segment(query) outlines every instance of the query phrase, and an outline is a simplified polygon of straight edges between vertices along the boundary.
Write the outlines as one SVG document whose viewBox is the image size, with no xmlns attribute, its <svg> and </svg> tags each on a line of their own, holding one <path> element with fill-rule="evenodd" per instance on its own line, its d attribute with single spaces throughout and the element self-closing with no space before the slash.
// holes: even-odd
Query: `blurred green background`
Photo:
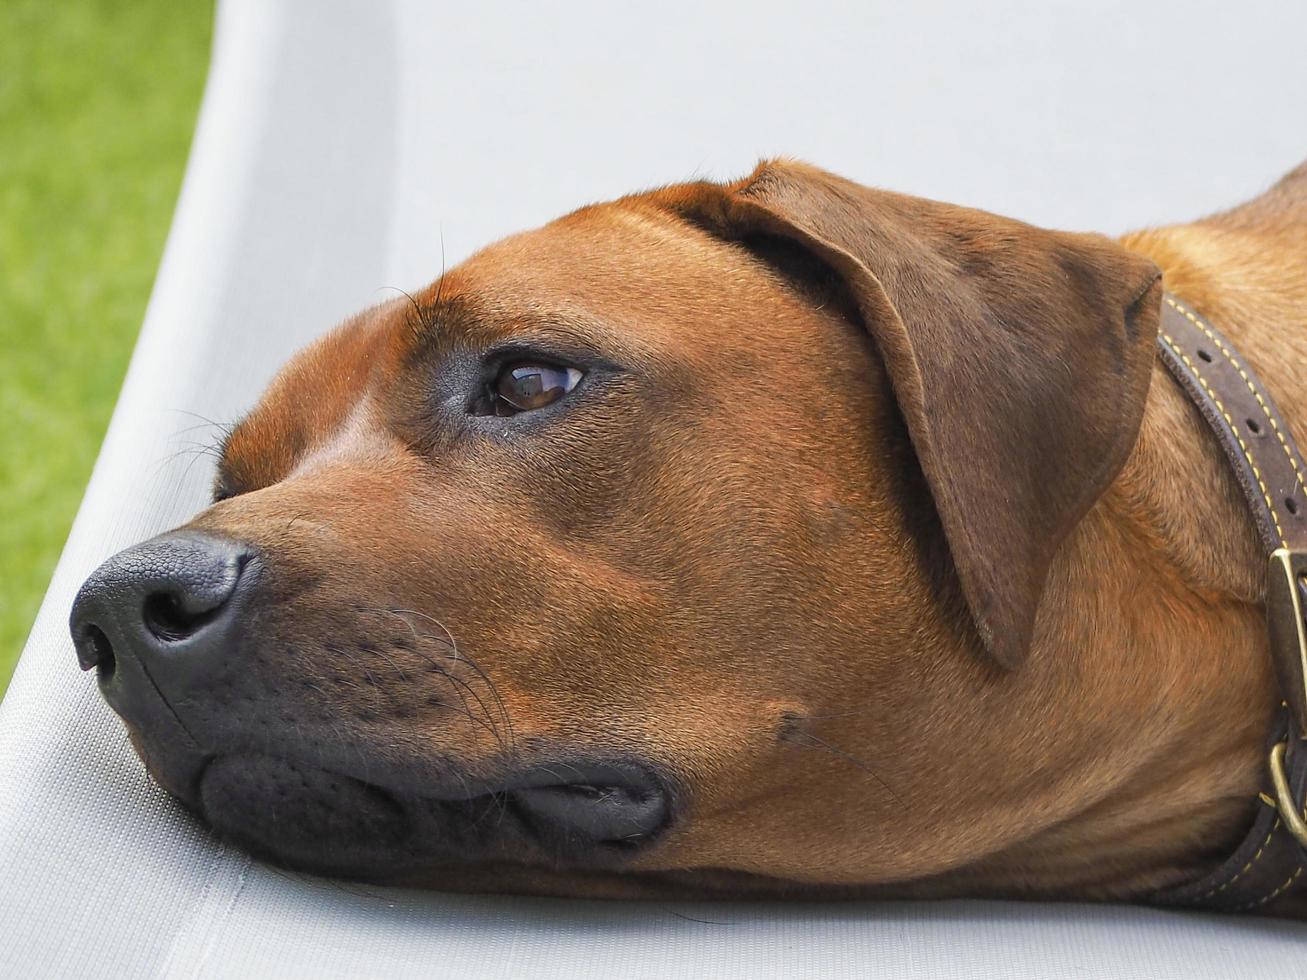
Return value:
<svg viewBox="0 0 1307 980">
<path fill-rule="evenodd" d="M 87 482 L 141 322 L 177 196 L 206 73 L 213 16 L 212 0 L 0 0 L 0 694 L 6 687 Z"/>
</svg>

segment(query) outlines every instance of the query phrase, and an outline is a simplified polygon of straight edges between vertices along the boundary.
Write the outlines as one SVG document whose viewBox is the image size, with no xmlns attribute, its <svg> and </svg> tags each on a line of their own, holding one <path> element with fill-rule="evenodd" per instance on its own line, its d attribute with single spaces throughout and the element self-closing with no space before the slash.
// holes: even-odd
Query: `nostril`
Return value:
<svg viewBox="0 0 1307 980">
<path fill-rule="evenodd" d="M 83 671 L 96 668 L 100 680 L 106 682 L 112 678 L 116 669 L 116 657 L 111 643 L 104 631 L 94 624 L 88 624 L 82 632 L 82 641 L 78 646 L 79 661 Z"/>
<path fill-rule="evenodd" d="M 215 618 L 221 608 L 221 604 L 212 608 L 199 611 L 188 610 L 180 596 L 170 592 L 156 592 L 147 596 L 145 600 L 142 615 L 146 627 L 155 638 L 166 643 L 174 643 L 186 640 Z"/>
<path fill-rule="evenodd" d="M 241 542 L 192 532 L 170 532 L 113 555 L 92 572 L 80 588 L 69 613 L 69 630 L 80 666 L 85 672 L 97 667 L 103 694 L 117 711 L 146 699 L 202 682 L 226 666 L 227 642 L 243 624 L 241 602 L 257 591 L 260 568 L 255 551 Z"/>
</svg>

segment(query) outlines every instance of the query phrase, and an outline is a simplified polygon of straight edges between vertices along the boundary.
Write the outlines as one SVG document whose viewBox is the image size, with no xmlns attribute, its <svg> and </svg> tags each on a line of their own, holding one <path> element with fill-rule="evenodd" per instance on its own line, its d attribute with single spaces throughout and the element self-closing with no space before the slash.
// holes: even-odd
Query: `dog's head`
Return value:
<svg viewBox="0 0 1307 980">
<path fill-rule="evenodd" d="M 1017 829 L 1003 807 L 1040 777 L 1057 663 L 1032 653 L 1041 596 L 1054 553 L 1120 469 L 1139 429 L 1160 297 L 1155 267 L 1103 238 L 1048 232 L 982 213 L 866 189 L 802 165 L 776 163 L 735 184 L 690 183 L 591 207 L 486 249 L 418 294 L 362 313 L 296 357 L 224 443 L 213 505 L 185 527 L 111 558 L 85 585 L 72 615 L 76 645 L 158 780 L 223 835 L 287 864 L 382 881 L 583 892 L 666 883 L 748 890 L 774 881 L 848 887 L 936 873 L 1011 842 Z"/>
</svg>

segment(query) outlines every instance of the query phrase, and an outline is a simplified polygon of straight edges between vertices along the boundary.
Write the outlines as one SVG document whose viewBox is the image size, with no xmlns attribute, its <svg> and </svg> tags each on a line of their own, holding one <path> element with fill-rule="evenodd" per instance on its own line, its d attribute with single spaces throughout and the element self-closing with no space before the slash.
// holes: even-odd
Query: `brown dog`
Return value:
<svg viewBox="0 0 1307 980">
<path fill-rule="evenodd" d="M 1264 563 L 1232 475 L 1194 408 L 1154 358 L 1161 282 L 1224 325 L 1295 423 L 1307 415 L 1307 284 L 1307 167 L 1252 203 L 1214 218 L 1123 240 L 1046 231 L 976 211 L 867 189 L 804 165 L 778 161 L 733 184 L 685 184 L 587 208 L 483 251 L 418 295 L 364 312 L 295 358 L 225 443 L 214 505 L 184 528 L 115 557 L 87 582 L 73 616 L 74 638 L 157 779 L 222 834 L 282 863 L 351 876 L 436 887 L 602 894 L 988 895 L 1129 900 L 1201 872 L 1226 855 L 1247 827 L 1276 698 L 1260 609 Z"/>
</svg>

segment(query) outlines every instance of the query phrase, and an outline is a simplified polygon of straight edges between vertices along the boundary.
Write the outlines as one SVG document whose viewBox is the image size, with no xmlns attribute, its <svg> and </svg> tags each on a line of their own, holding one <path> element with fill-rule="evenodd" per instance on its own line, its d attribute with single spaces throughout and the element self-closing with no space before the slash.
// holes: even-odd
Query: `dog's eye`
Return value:
<svg viewBox="0 0 1307 980">
<path fill-rule="evenodd" d="M 533 363 L 517 363 L 506 366 L 499 374 L 489 392 L 497 415 L 505 416 L 542 408 L 558 400 L 575 388 L 583 376 L 580 369 Z"/>
</svg>

